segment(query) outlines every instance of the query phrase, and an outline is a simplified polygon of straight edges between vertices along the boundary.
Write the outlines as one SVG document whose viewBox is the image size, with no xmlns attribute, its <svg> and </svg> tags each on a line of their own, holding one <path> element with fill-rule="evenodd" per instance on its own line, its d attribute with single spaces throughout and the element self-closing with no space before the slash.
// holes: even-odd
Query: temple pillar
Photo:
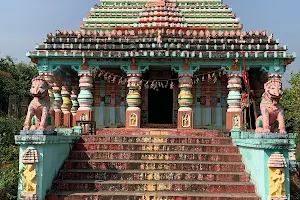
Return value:
<svg viewBox="0 0 300 200">
<path fill-rule="evenodd" d="M 54 123 L 55 127 L 61 127 L 62 123 L 62 114 L 61 107 L 62 103 L 61 88 L 61 78 L 57 76 L 53 84 L 53 86 L 54 102 L 53 107 L 54 105 Z"/>
<path fill-rule="evenodd" d="M 72 86 L 71 96 L 72 106 L 71 110 L 72 116 L 72 125 L 75 126 L 76 126 L 76 117 L 77 111 L 79 107 L 78 99 L 76 98 L 78 98 L 79 88 L 78 84 L 78 80 L 76 80 L 76 81 Z"/>
<path fill-rule="evenodd" d="M 178 96 L 178 101 L 179 105 L 177 123 L 177 128 L 180 129 L 193 129 L 193 111 L 191 107 L 193 103 L 193 97 L 191 91 L 192 86 L 193 82 L 191 76 L 193 75 L 189 74 L 181 74 L 183 75 L 179 75 L 179 84 L 180 92 Z"/>
<path fill-rule="evenodd" d="M 76 114 L 76 120 L 79 121 L 92 121 L 93 119 L 93 112 L 92 108 L 93 100 L 93 95 L 91 91 L 93 87 L 93 83 L 92 74 L 90 73 L 79 73 L 80 78 L 79 81 L 80 92 L 78 96 L 79 108 Z"/>
<path fill-rule="evenodd" d="M 45 72 L 47 73 L 40 72 L 39 75 L 43 77 L 44 77 L 44 78 L 49 85 L 48 91 L 50 102 L 50 109 L 53 109 L 54 100 L 54 96 L 53 89 L 55 78 L 53 73 L 51 73 Z"/>
<path fill-rule="evenodd" d="M 72 91 L 71 84 L 70 80 L 66 79 L 63 83 L 61 93 L 63 102 L 61 106 L 61 109 L 63 113 L 63 123 L 64 127 L 71 127 L 71 111 L 72 103 L 70 98 L 71 94 L 71 89 Z"/>
<path fill-rule="evenodd" d="M 45 78 L 43 79 L 45 79 L 49 86 L 48 91 L 50 103 L 50 107 L 49 112 L 52 117 L 51 120 L 51 125 L 54 125 L 55 114 L 54 111 L 54 97 L 53 88 L 55 80 L 54 74 L 49 72 L 44 72 L 46 73 L 40 72 L 39 75 L 43 77 Z"/>
<path fill-rule="evenodd" d="M 229 74 L 228 77 L 228 83 L 227 87 L 229 91 L 227 101 L 228 106 L 226 114 L 226 128 L 227 130 L 231 130 L 233 128 L 239 128 L 242 126 L 243 122 L 243 118 L 241 106 L 241 94 L 242 82 L 241 77 L 243 77 L 239 74 Z"/>
<path fill-rule="evenodd" d="M 126 128 L 140 128 L 141 120 L 141 110 L 139 106 L 141 105 L 141 96 L 140 92 L 141 88 L 141 74 L 128 74 L 128 82 L 127 86 L 129 89 L 128 94 L 126 99 L 128 106 L 126 110 Z"/>
</svg>

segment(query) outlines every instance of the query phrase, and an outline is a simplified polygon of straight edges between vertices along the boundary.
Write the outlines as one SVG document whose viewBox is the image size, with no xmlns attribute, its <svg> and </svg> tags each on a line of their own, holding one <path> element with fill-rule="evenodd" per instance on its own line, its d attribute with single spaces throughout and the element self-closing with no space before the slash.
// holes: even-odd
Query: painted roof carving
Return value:
<svg viewBox="0 0 300 200">
<path fill-rule="evenodd" d="M 240 21 L 227 5 L 223 5 L 222 0 L 144 0 L 101 0 L 100 5 L 95 5 L 83 20 L 83 22 L 80 26 L 81 29 L 86 30 L 104 30 L 119 29 L 131 27 L 142 28 L 160 27 L 179 28 L 194 28 L 202 29 L 200 28 L 219 30 L 242 30 L 242 25 L 238 23 Z"/>
<path fill-rule="evenodd" d="M 239 21 L 228 6 L 224 5 L 221 0 L 170 0 L 166 1 L 160 0 L 102 0 L 100 5 L 95 5 L 81 26 L 81 30 L 77 31 L 61 31 L 57 30 L 55 34 L 48 34 L 44 44 L 37 45 L 35 51 L 26 53 L 30 58 L 47 57 L 64 57 L 109 58 L 132 57 L 174 57 L 195 58 L 234 59 L 242 56 L 244 50 L 246 58 L 285 58 L 293 60 L 296 56 L 294 53 L 287 53 L 287 46 L 279 47 L 279 40 L 273 40 L 273 33 L 269 36 L 266 31 L 242 31 L 242 26 Z"/>
</svg>

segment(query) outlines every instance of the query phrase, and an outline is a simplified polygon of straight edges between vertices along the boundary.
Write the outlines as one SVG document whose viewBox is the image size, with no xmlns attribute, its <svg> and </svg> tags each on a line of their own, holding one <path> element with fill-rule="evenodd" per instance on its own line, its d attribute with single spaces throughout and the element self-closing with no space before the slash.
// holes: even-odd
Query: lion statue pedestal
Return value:
<svg viewBox="0 0 300 200">
<path fill-rule="evenodd" d="M 284 117 L 284 113 L 283 109 L 280 104 L 279 101 L 283 93 L 282 88 L 282 83 L 280 79 L 276 79 L 274 80 L 269 80 L 264 86 L 265 91 L 262 96 L 262 100 L 260 104 L 261 113 L 262 115 L 257 118 L 256 123 L 256 128 L 255 132 L 258 133 L 286 133 L 285 126 Z M 278 127 L 276 127 L 276 122 L 278 122 Z"/>
</svg>

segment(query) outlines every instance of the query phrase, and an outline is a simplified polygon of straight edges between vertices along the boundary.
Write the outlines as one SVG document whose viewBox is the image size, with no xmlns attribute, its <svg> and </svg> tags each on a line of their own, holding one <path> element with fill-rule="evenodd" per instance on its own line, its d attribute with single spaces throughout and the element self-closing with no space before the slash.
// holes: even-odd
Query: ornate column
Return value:
<svg viewBox="0 0 300 200">
<path fill-rule="evenodd" d="M 126 128 L 140 128 L 141 120 L 141 110 L 139 106 L 141 105 L 141 96 L 140 92 L 141 86 L 141 74 L 127 74 L 128 78 L 128 82 L 127 86 L 129 89 L 128 94 L 126 99 L 128 106 L 128 108 L 126 110 Z"/>
<path fill-rule="evenodd" d="M 61 88 L 61 78 L 60 76 L 56 76 L 56 78 L 53 84 L 54 103 L 54 112 L 55 110 L 54 119 L 54 123 L 55 127 L 61 127 L 62 123 L 62 114 L 61 107 L 62 103 Z"/>
<path fill-rule="evenodd" d="M 49 92 L 50 104 L 50 110 L 53 110 L 54 98 L 53 88 L 55 79 L 54 74 L 49 72 L 44 72 L 46 73 L 40 72 L 39 75 L 45 78 L 46 81 L 49 85 L 48 94 Z"/>
<path fill-rule="evenodd" d="M 54 120 L 55 116 L 54 109 L 54 95 L 53 90 L 55 79 L 54 74 L 49 72 L 40 72 L 39 75 L 43 77 L 44 77 L 44 78 L 49 85 L 48 92 L 50 101 L 50 105 L 49 114 L 53 117 L 51 117 L 47 120 L 51 120 L 51 123 L 48 125 L 52 124 L 50 125 L 54 126 Z"/>
<path fill-rule="evenodd" d="M 92 74 L 88 72 L 83 72 L 85 73 L 79 73 L 79 78 L 80 76 L 79 82 L 80 92 L 78 96 L 79 108 L 76 115 L 76 120 L 79 121 L 89 121 L 93 120 L 93 112 L 92 108 L 93 100 L 93 95 L 91 91 L 91 90 L 93 87 L 93 83 Z"/>
<path fill-rule="evenodd" d="M 193 129 L 193 111 L 191 107 L 193 103 L 193 97 L 191 91 L 192 85 L 193 83 L 191 74 L 179 74 L 179 84 L 180 92 L 178 96 L 178 101 L 180 108 L 178 109 L 177 128 L 180 129 Z"/>
<path fill-rule="evenodd" d="M 228 77 L 228 83 L 227 87 L 229 91 L 227 100 L 228 106 L 226 114 L 226 128 L 227 130 L 231 130 L 233 128 L 239 128 L 241 127 L 243 122 L 242 123 L 243 116 L 242 118 L 241 99 L 241 94 L 240 89 L 241 91 L 242 85 L 241 74 L 229 74 Z"/>
<path fill-rule="evenodd" d="M 71 125 L 71 111 L 72 103 L 70 98 L 71 94 L 71 90 L 72 90 L 71 86 L 71 82 L 69 78 L 66 78 L 64 82 L 63 83 L 61 92 L 63 103 L 61 107 L 61 109 L 63 113 L 63 124 L 64 126 L 69 128 Z"/>
<path fill-rule="evenodd" d="M 77 111 L 79 107 L 78 99 L 76 98 L 78 98 L 79 88 L 78 84 L 78 80 L 77 80 L 73 83 L 72 87 L 71 96 L 72 106 L 71 110 L 72 116 L 72 125 L 75 126 L 76 126 L 76 117 Z"/>
</svg>

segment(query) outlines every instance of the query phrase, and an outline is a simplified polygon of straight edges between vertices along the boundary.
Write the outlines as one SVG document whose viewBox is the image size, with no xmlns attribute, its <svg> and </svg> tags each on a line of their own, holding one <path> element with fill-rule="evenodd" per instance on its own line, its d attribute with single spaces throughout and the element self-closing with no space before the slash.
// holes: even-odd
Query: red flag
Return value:
<svg viewBox="0 0 300 200">
<path fill-rule="evenodd" d="M 243 59 L 243 66 L 244 64 L 243 73 L 243 78 L 247 92 L 250 93 L 251 89 L 250 88 L 249 78 L 246 65 L 245 59 L 245 55 L 244 51 L 242 51 Z"/>
</svg>

